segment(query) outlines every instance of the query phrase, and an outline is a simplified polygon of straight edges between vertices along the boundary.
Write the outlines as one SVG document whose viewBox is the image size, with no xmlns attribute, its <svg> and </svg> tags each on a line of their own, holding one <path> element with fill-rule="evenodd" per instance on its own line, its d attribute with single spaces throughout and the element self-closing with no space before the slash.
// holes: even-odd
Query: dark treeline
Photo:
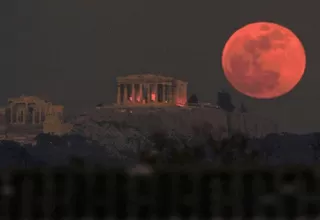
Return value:
<svg viewBox="0 0 320 220">
<path fill-rule="evenodd" d="M 138 152 L 129 156 L 127 152 L 117 151 L 114 149 L 110 150 L 107 146 L 102 146 L 96 141 L 88 139 L 80 135 L 72 135 L 58 136 L 46 134 L 41 134 L 37 136 L 35 145 L 27 144 L 22 144 L 12 141 L 1 141 L 1 165 L 10 167 L 17 166 L 21 167 L 55 165 L 64 165 L 68 164 L 71 158 L 82 158 L 87 164 L 112 165 L 117 162 L 120 165 L 126 165 L 125 161 L 140 163 L 148 163 L 152 165 L 167 164 L 180 164 L 178 165 L 206 162 L 213 162 L 217 164 L 226 165 L 234 163 L 258 163 L 260 155 L 256 150 L 248 150 L 247 145 L 248 139 L 243 135 L 237 134 L 228 139 L 217 141 L 211 138 L 207 139 L 206 143 L 197 144 L 184 138 L 171 137 L 165 132 L 158 131 L 148 137 L 150 145 L 139 148 Z"/>
<path fill-rule="evenodd" d="M 152 164 L 175 164 L 180 165 L 204 163 L 211 163 L 224 166 L 234 164 L 258 164 L 262 156 L 258 151 L 249 148 L 248 143 L 248 138 L 241 133 L 235 134 L 232 137 L 223 139 L 218 141 L 213 139 L 209 134 L 205 142 L 195 142 L 185 139 L 175 139 L 169 136 L 164 132 L 156 132 L 149 137 L 152 142 L 154 143 L 153 150 L 144 149 L 140 153 L 140 161 Z"/>
<path fill-rule="evenodd" d="M 253 148 L 250 143 L 255 141 L 239 133 L 220 140 L 213 139 L 209 134 L 203 138 L 204 142 L 193 141 L 184 137 L 173 136 L 162 130 L 149 135 L 150 145 L 139 148 L 135 155 L 127 154 L 133 157 L 120 158 L 126 153 L 111 151 L 105 146 L 100 146 L 97 142 L 78 135 L 57 136 L 45 134 L 37 135 L 35 145 L 21 145 L 12 141 L 2 141 L 1 152 L 2 167 L 6 166 L 27 168 L 57 165 L 57 169 L 53 173 L 52 180 L 39 169 L 28 169 L 34 172 L 12 172 L 13 178 L 12 186 L 16 192 L 8 204 L 10 208 L 0 207 L 0 213 L 16 217 L 25 215 L 31 207 L 34 216 L 50 216 L 56 219 L 68 216 L 74 216 L 78 218 L 86 216 L 110 216 L 114 217 L 149 216 L 153 213 L 164 218 L 174 215 L 189 217 L 194 216 L 210 217 L 215 216 L 250 216 L 271 214 L 272 217 L 279 216 L 303 216 L 309 213 L 318 214 L 319 210 L 308 206 L 309 202 L 304 195 L 312 195 L 319 192 L 316 188 L 318 181 L 312 172 L 304 169 L 291 169 L 289 173 L 275 169 L 262 169 L 258 172 L 249 172 L 273 155 L 278 155 L 279 147 L 267 148 L 275 144 L 274 139 L 287 137 L 279 135 L 272 135 L 264 139 L 264 143 L 258 148 Z M 105 172 L 104 166 L 117 163 L 120 165 L 129 160 L 139 163 L 152 165 L 155 169 L 153 175 L 133 176 L 120 170 L 116 170 Z M 213 167 L 213 172 L 202 172 L 194 164 L 218 164 L 221 167 Z M 244 171 L 236 172 L 239 179 L 234 179 L 235 172 L 224 168 L 232 165 L 250 167 Z M 191 165 L 186 168 L 194 167 L 196 172 L 187 173 L 185 169 L 175 173 L 175 167 L 170 165 Z M 26 200 L 31 206 L 20 201 L 24 196 L 23 190 L 32 192 L 31 200 Z M 310 150 L 313 159 L 317 160 L 318 145 L 315 141 Z M 95 172 L 82 172 L 88 164 L 95 165 Z M 295 191 L 299 191 L 303 187 L 304 196 L 296 197 Z M 277 172 L 283 174 L 281 184 L 276 182 L 278 176 Z M 265 204 L 268 198 L 278 202 L 270 204 Z M 43 190 L 46 183 L 51 184 L 52 188 Z M 295 208 L 298 203 L 304 207 L 300 209 Z M 293 138 L 293 143 L 302 144 Z M 72 181 L 73 185 L 67 184 L 67 181 Z M 291 151 L 286 151 L 285 156 Z M 64 169 L 67 164 L 69 169 Z"/>
<path fill-rule="evenodd" d="M 182 137 L 175 135 L 171 135 L 167 132 L 163 131 L 159 131 L 147 136 L 148 142 L 143 144 L 137 140 L 134 147 L 124 150 L 115 146 L 103 146 L 96 141 L 77 134 L 58 136 L 46 134 L 39 134 L 36 138 L 36 145 L 22 144 L 12 141 L 0 141 L 1 158 L 0 163 L 1 168 L 10 167 L 51 166 L 61 166 L 69 164 L 71 158 L 78 158 L 84 160 L 85 163 L 90 165 L 113 166 L 130 166 L 139 163 L 146 163 L 152 165 L 170 164 L 181 165 L 207 163 L 220 166 L 239 165 L 249 166 L 256 165 L 299 164 L 308 164 L 318 162 L 320 150 L 320 135 L 316 134 L 305 136 L 294 135 L 272 134 L 262 139 L 251 139 L 242 133 L 237 133 L 228 138 L 224 138 L 216 141 L 211 134 L 202 130 L 206 129 L 199 127 L 194 130 L 195 137 Z M 197 139 L 197 133 L 202 138 Z"/>
</svg>

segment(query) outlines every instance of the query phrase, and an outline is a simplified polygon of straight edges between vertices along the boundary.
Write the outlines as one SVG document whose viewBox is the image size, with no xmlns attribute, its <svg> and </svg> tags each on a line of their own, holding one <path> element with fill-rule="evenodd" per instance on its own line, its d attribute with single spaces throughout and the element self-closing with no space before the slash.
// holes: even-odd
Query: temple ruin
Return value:
<svg viewBox="0 0 320 220">
<path fill-rule="evenodd" d="M 61 121 L 63 117 L 63 111 L 64 107 L 61 105 L 54 105 L 50 102 L 46 100 L 43 100 L 37 97 L 33 96 L 26 96 L 22 95 L 22 96 L 15 98 L 8 98 L 8 105 L 6 109 L 5 115 L 7 124 L 13 125 L 22 124 L 24 125 L 29 124 L 37 125 L 38 124 L 43 124 L 43 123 L 48 115 L 54 115 L 58 117 Z"/>
<path fill-rule="evenodd" d="M 148 74 L 142 74 L 140 75 L 130 75 L 122 77 L 117 77 L 117 105 L 139 106 L 160 105 L 169 105 L 184 106 L 187 101 L 187 82 L 169 77 L 164 76 L 160 75 Z"/>
<path fill-rule="evenodd" d="M 4 107 L 0 108 L 0 140 L 13 140 L 26 143 L 30 142 L 33 143 L 35 136 L 41 133 L 49 133 L 53 134 L 60 135 L 67 133 L 72 129 L 72 125 L 68 123 L 64 123 L 63 114 L 64 106 L 60 105 L 55 105 L 48 101 L 35 96 L 26 96 L 22 95 L 22 96 L 14 98 L 8 98 L 8 104 Z"/>
</svg>

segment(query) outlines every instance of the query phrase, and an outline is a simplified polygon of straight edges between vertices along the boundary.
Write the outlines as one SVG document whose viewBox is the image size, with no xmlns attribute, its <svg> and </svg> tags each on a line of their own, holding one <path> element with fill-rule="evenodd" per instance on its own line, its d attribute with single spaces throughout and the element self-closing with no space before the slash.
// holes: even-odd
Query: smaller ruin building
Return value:
<svg viewBox="0 0 320 220">
<path fill-rule="evenodd" d="M 182 106 L 186 105 L 187 101 L 187 87 L 188 83 L 184 81 L 165 76 L 152 74 L 142 74 L 140 75 L 130 75 L 121 77 L 117 77 L 117 105 L 134 106 L 148 106 L 152 105 L 165 106 Z"/>
<path fill-rule="evenodd" d="M 26 96 L 22 95 L 22 96 L 15 98 L 8 98 L 8 105 L 6 109 L 6 120 L 7 124 L 14 125 L 19 125 L 34 124 L 32 125 L 42 124 L 45 120 L 47 115 L 57 115 L 61 120 L 63 117 L 63 111 L 64 107 L 61 105 L 54 105 L 50 102 L 46 100 L 43 100 L 35 96 Z"/>
<path fill-rule="evenodd" d="M 7 106 L 0 108 L 0 139 L 5 139 L 25 142 L 32 141 L 34 137 L 40 133 L 51 133 L 60 135 L 69 131 L 71 126 L 63 122 L 63 114 L 64 106 L 60 105 L 55 105 L 48 101 L 35 96 L 26 96 L 22 95 L 22 96 L 14 98 L 9 98 Z"/>
<path fill-rule="evenodd" d="M 68 133 L 72 128 L 73 127 L 72 124 L 68 123 L 64 123 L 61 119 L 59 119 L 57 115 L 47 115 L 46 119 L 43 123 L 43 133 L 48 133 L 56 135 L 62 135 Z"/>
</svg>

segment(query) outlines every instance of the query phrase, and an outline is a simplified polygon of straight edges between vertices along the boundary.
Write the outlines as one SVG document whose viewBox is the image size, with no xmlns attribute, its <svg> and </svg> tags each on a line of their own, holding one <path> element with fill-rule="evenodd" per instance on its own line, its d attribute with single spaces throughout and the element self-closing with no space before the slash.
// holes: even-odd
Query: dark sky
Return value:
<svg viewBox="0 0 320 220">
<path fill-rule="evenodd" d="M 7 98 L 23 94 L 44 96 L 57 103 L 64 104 L 69 111 L 81 110 L 93 107 L 100 102 L 115 103 L 116 95 L 115 76 L 133 74 L 141 72 L 159 72 L 189 81 L 188 94 L 196 93 L 200 100 L 215 102 L 217 90 L 227 88 L 233 96 L 235 105 L 244 100 L 250 111 L 277 121 L 282 130 L 292 132 L 301 132 L 320 131 L 320 74 L 319 48 L 320 16 L 316 1 L 264 1 L 259 1 L 167 0 L 156 1 L 144 0 L 40 0 L 36 1 L 20 0 L 2 0 L 0 4 L 0 70 L 2 74 L 1 85 L 0 102 L 5 104 Z M 272 21 L 288 27 L 299 36 L 305 47 L 307 58 L 307 68 L 303 79 L 293 91 L 283 97 L 273 100 L 257 100 L 245 97 L 231 88 L 224 76 L 221 66 L 221 52 L 228 37 L 237 29 L 248 23 L 256 21 Z"/>
</svg>

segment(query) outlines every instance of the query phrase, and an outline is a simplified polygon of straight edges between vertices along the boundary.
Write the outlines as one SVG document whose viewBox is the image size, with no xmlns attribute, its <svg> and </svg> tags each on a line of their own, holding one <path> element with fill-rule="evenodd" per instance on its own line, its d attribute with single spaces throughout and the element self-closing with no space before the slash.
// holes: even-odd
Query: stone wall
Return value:
<svg viewBox="0 0 320 220">
<path fill-rule="evenodd" d="M 67 123 L 63 123 L 63 121 L 56 115 L 48 115 L 46 118 L 46 119 L 43 124 L 43 133 L 49 133 L 57 135 L 62 135 L 68 133 L 72 128 L 72 124 Z"/>
</svg>

